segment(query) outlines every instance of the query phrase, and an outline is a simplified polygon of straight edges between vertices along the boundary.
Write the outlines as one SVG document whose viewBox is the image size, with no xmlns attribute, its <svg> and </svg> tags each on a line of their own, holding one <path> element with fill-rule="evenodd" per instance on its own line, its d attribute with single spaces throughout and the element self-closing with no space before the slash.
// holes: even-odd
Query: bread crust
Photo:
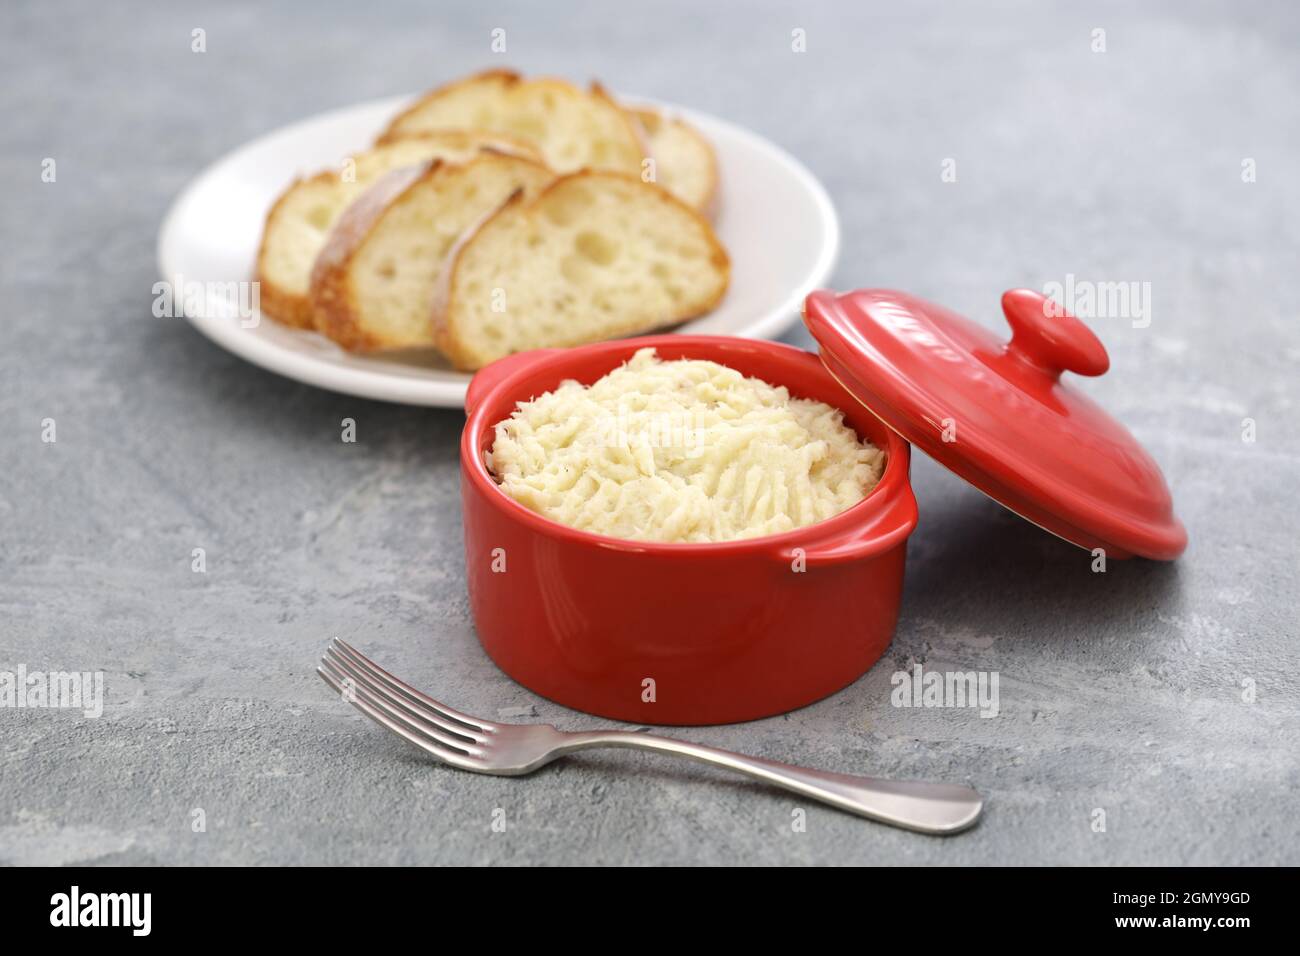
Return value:
<svg viewBox="0 0 1300 956">
<path fill-rule="evenodd" d="M 350 205 L 335 223 L 313 266 L 310 285 L 309 302 L 312 327 L 349 351 L 369 351 L 383 348 L 385 344 L 363 328 L 347 280 L 352 260 L 392 203 L 419 181 L 437 171 L 444 163 L 436 159 L 424 165 L 393 170 L 381 177 Z"/>
<path fill-rule="evenodd" d="M 664 124 L 675 124 L 700 145 L 708 158 L 709 175 L 706 196 L 696 207 L 705 217 L 711 220 L 715 219 L 719 211 L 719 174 L 716 153 L 708 139 L 693 126 L 684 120 L 667 114 L 659 110 L 646 107 L 627 107 L 626 111 L 643 131 L 646 142 L 652 142 L 652 131 L 646 120 Z"/>
<path fill-rule="evenodd" d="M 450 306 L 454 271 L 459 262 L 462 251 L 489 221 L 516 205 L 524 202 L 525 190 L 518 189 L 496 208 L 487 212 L 474 224 L 463 233 L 448 251 L 435 291 L 431 305 L 431 320 L 433 325 L 435 346 L 458 368 L 465 368 L 461 360 L 467 360 L 467 353 L 451 336 L 447 318 Z"/>
<path fill-rule="evenodd" d="M 507 95 L 517 87 L 525 85 L 533 89 L 549 88 L 599 104 L 608 110 L 608 117 L 618 123 L 626 137 L 626 144 L 641 157 L 646 156 L 643 140 L 634 121 L 598 84 L 593 83 L 589 92 L 562 78 L 546 76 L 527 79 L 515 71 L 506 69 L 489 69 L 442 86 L 425 94 L 394 117 L 376 141 L 380 144 L 412 135 L 413 131 L 402 132 L 401 126 L 410 117 L 426 108 L 437 100 L 465 87 L 477 84 L 494 83 L 499 84 L 502 94 Z M 545 160 L 544 150 L 539 145 L 523 139 L 537 153 Z M 520 139 L 502 133 L 504 138 Z"/>
<path fill-rule="evenodd" d="M 258 284 L 260 309 L 262 314 L 286 326 L 302 329 L 311 329 L 313 325 L 311 304 L 308 297 L 284 288 L 276 283 L 266 275 L 265 264 L 268 253 L 268 238 L 273 228 L 284 213 L 284 206 L 293 192 L 305 183 L 327 181 L 337 174 L 330 171 L 324 171 L 309 177 L 298 177 L 283 191 L 271 208 L 266 219 L 254 271 L 254 281 Z"/>
<path fill-rule="evenodd" d="M 397 138 L 407 135 L 400 132 L 399 128 L 403 121 L 435 100 L 463 87 L 488 81 L 499 82 L 505 90 L 523 81 L 522 75 L 513 70 L 501 68 L 490 68 L 460 79 L 442 85 L 420 96 L 416 101 L 396 115 L 376 140 L 377 145 L 386 139 Z"/>
<path fill-rule="evenodd" d="M 698 308 L 664 318 L 651 326 L 631 326 L 613 333 L 610 338 L 650 331 L 675 325 L 712 311 L 725 295 L 730 283 L 730 259 L 707 219 L 698 211 L 663 189 L 643 182 L 637 177 L 613 171 L 585 169 L 558 177 L 527 202 L 530 210 L 544 203 L 549 194 L 572 180 L 609 178 L 613 180 L 645 187 L 660 202 L 674 205 L 695 219 L 701 227 L 709 243 L 711 263 L 722 273 L 723 280 L 716 295 Z M 455 276 L 460 270 L 466 250 L 491 222 L 525 200 L 516 194 L 487 216 L 472 231 L 468 229 L 451 251 L 442 277 L 447 286 L 435 303 L 434 327 L 435 343 L 458 370 L 473 371 L 488 364 L 466 347 L 457 336 L 454 318 L 457 307 Z"/>
</svg>

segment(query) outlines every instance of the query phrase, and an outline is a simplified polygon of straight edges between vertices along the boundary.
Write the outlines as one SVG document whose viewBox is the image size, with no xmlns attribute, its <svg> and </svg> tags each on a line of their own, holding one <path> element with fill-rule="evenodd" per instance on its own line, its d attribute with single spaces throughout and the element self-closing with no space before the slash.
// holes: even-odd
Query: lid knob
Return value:
<svg viewBox="0 0 1300 956">
<path fill-rule="evenodd" d="M 1005 292 L 1002 297 L 1002 308 L 1013 333 L 1008 348 L 1008 353 L 1040 369 L 1056 380 L 1064 370 L 1087 376 L 1099 376 L 1109 369 L 1109 358 L 1102 343 L 1088 327 L 1058 304 L 1039 293 L 1029 289 L 1016 289 Z"/>
</svg>

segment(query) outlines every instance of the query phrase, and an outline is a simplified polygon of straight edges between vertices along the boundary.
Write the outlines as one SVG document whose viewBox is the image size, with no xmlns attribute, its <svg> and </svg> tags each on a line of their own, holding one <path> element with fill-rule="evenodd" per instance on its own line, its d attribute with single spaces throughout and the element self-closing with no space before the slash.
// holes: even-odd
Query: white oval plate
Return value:
<svg viewBox="0 0 1300 956">
<path fill-rule="evenodd" d="M 232 300 L 230 283 L 249 283 L 266 214 L 279 194 L 296 176 L 320 171 L 371 142 L 409 98 L 400 97 L 344 108 L 284 127 L 238 148 L 202 172 L 175 200 L 160 229 L 157 255 L 162 277 L 172 282 L 175 305 L 210 340 L 254 364 L 296 380 L 346 394 L 413 405 L 462 407 L 471 374 L 455 371 L 433 352 L 359 356 L 348 353 L 317 334 L 284 327 L 236 303 L 251 304 L 248 285 L 238 287 L 242 300 Z M 695 124 L 714 143 L 720 171 L 720 211 L 714 227 L 732 258 L 731 285 L 722 303 L 710 314 L 677 327 L 679 333 L 735 335 L 756 338 L 776 337 L 793 321 L 805 295 L 827 281 L 839 250 L 839 225 L 825 189 L 803 165 L 769 141 L 726 121 L 666 104 L 657 104 Z"/>
</svg>

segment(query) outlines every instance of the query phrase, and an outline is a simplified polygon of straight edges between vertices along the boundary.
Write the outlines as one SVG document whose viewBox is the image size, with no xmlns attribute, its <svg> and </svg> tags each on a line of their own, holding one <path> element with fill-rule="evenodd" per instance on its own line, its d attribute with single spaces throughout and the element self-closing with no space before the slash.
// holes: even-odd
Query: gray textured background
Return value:
<svg viewBox="0 0 1300 956">
<path fill-rule="evenodd" d="M 2 30 L 3 331 L 0 376 L 0 668 L 105 670 L 108 708 L 99 721 L 57 711 L 0 711 L 0 860 L 13 863 L 541 862 L 1300 863 L 1297 616 L 1296 408 L 1300 337 L 1293 303 L 1300 215 L 1300 15 L 1287 3 L 1059 5 L 745 4 L 342 4 L 246 5 L 5 3 Z M 563 728 L 600 723 L 534 697 L 500 674 L 477 646 L 466 607 L 457 492 L 458 413 L 372 404 L 284 381 L 223 353 L 180 321 L 150 317 L 156 228 L 170 200 L 200 168 L 247 139 L 320 110 L 435 84 L 472 69 L 504 63 L 681 102 L 749 126 L 794 152 L 822 178 L 841 212 L 845 243 L 834 284 L 901 286 L 999 326 L 998 293 L 1065 277 L 1151 282 L 1154 320 L 1146 330 L 1116 318 L 1095 323 L 1113 358 L 1110 375 L 1083 385 L 1132 428 L 1165 467 L 1192 545 L 1178 564 L 1127 563 L 1093 575 L 1086 555 L 1009 515 L 925 459 L 913 467 L 920 509 L 899 633 L 887 658 L 849 690 L 783 719 L 682 732 L 691 739 L 845 771 L 970 781 L 989 796 L 979 828 L 949 841 L 903 833 L 808 804 L 807 833 L 791 832 L 791 798 L 710 770 L 626 752 L 582 755 L 521 781 L 472 776 L 435 766 L 328 695 L 311 670 L 329 635 L 340 634 L 471 713 L 528 706 Z M 998 670 L 1002 714 L 891 708 L 889 676 L 919 659 L 929 667 Z M 489 55 L 489 29 L 507 28 L 509 58 Z M 339 442 L 342 417 L 357 419 L 359 443 Z M 191 28 L 207 29 L 208 52 L 190 53 Z M 943 158 L 958 159 L 958 183 L 939 181 Z M 57 183 L 40 182 L 42 158 L 57 158 Z M 207 549 L 208 573 L 190 572 L 194 547 Z M 790 52 L 793 28 L 807 30 L 808 53 Z M 1093 28 L 1107 30 L 1107 53 L 1089 51 Z M 1258 442 L 1240 440 L 1244 417 L 1258 421 Z M 40 441 L 45 417 L 57 420 L 57 444 Z M 1244 157 L 1257 160 L 1258 182 L 1241 182 Z M 191 832 L 193 809 L 206 811 L 207 832 Z M 1106 833 L 1091 831 L 1094 808 L 1106 810 Z M 499 806 L 510 829 L 489 829 Z"/>
</svg>

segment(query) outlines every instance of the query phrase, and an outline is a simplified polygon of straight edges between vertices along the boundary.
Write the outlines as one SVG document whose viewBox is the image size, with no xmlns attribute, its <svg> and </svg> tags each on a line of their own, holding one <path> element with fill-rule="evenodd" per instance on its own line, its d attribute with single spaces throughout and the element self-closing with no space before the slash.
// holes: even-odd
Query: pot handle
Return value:
<svg viewBox="0 0 1300 956">
<path fill-rule="evenodd" d="M 550 348 L 544 348 L 515 353 L 495 361 L 477 371 L 468 386 L 465 401 L 465 411 L 468 416 L 488 393 L 515 371 L 536 361 L 542 356 L 561 350 Z"/>
<path fill-rule="evenodd" d="M 807 566 L 825 566 L 849 562 L 883 553 L 904 543 L 916 526 L 918 518 L 917 504 L 910 485 L 904 482 L 901 488 L 891 491 L 889 500 L 877 503 L 881 506 L 861 522 L 815 536 L 810 534 L 807 540 L 775 549 L 772 557 L 790 566 L 798 560 Z"/>
</svg>

